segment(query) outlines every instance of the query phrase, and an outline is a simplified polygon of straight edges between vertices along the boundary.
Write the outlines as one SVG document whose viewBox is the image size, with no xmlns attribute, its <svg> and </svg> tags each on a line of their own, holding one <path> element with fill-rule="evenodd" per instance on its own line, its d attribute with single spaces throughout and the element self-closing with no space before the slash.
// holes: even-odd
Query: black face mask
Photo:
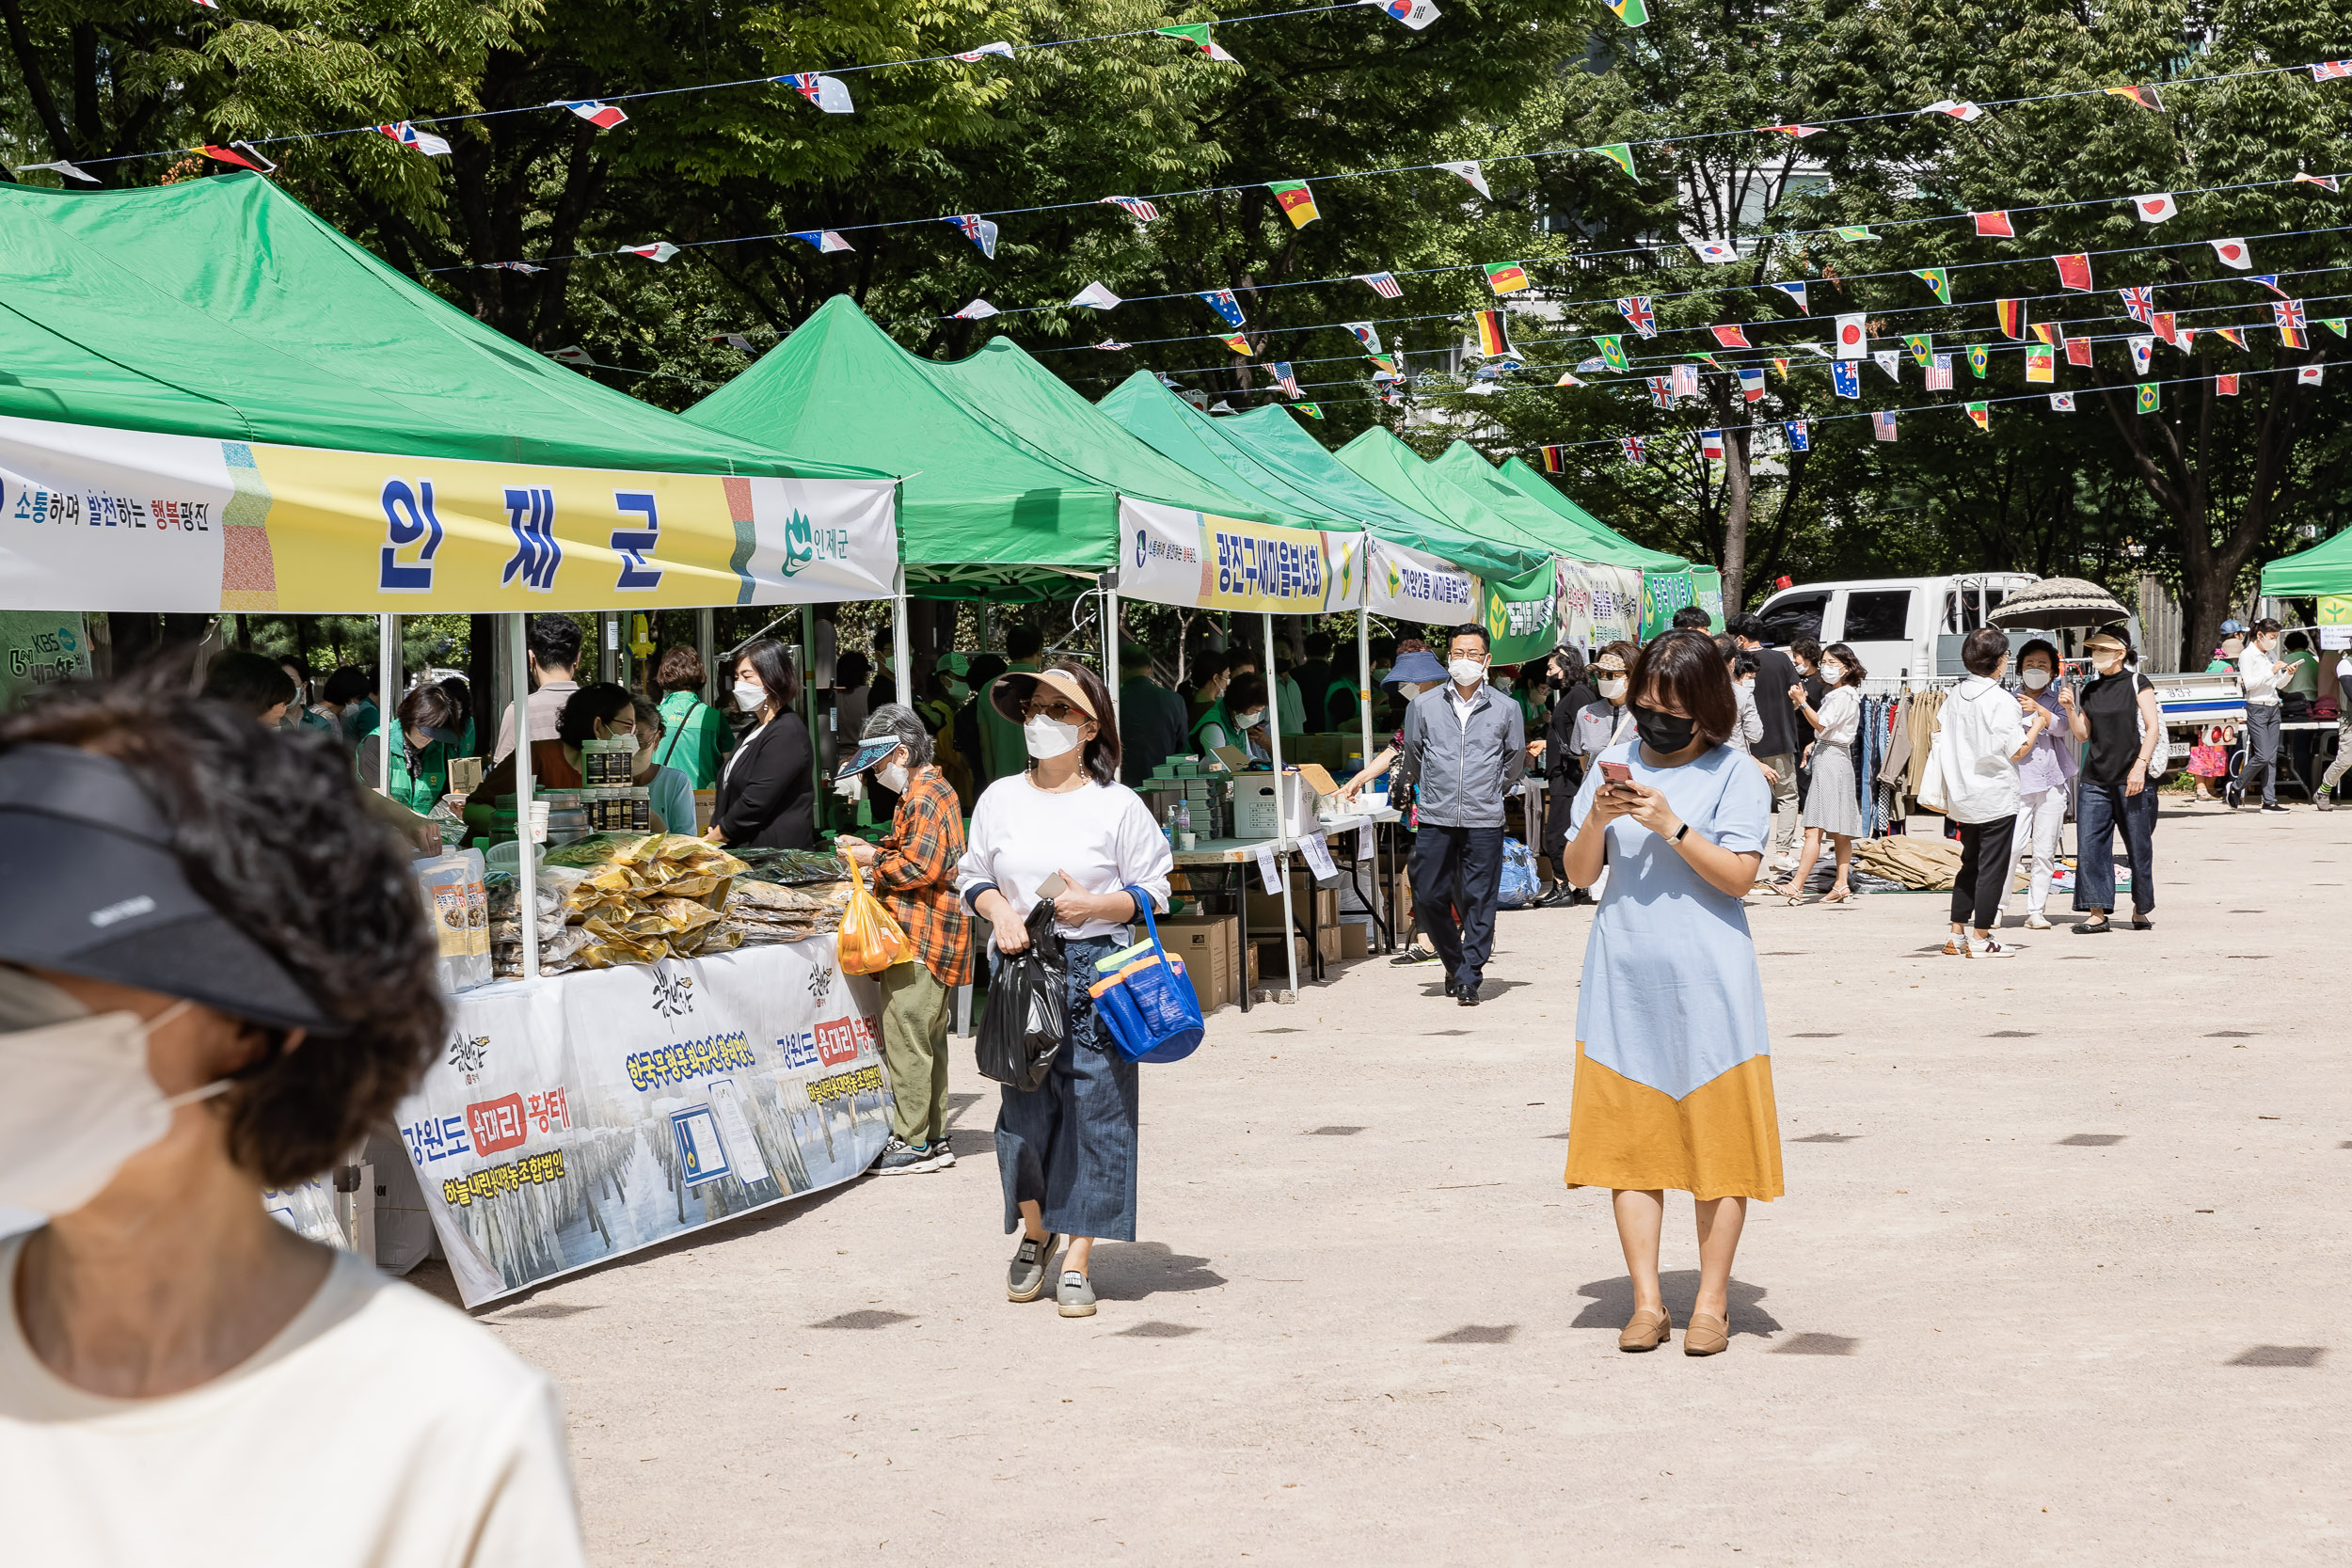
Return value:
<svg viewBox="0 0 2352 1568">
<path fill-rule="evenodd" d="M 1631 707 L 1640 739 L 1653 751 L 1662 754 L 1678 752 L 1691 744 L 1696 732 L 1694 721 L 1691 719 L 1664 714 L 1635 704 Z"/>
</svg>

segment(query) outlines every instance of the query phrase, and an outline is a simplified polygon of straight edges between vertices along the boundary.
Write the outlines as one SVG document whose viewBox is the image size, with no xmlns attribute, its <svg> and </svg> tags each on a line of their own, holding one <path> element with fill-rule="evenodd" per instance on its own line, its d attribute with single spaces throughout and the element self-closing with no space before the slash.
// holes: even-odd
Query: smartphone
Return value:
<svg viewBox="0 0 2352 1568">
<path fill-rule="evenodd" d="M 1629 765 L 1622 762 L 1601 761 L 1599 766 L 1604 778 L 1610 784 L 1628 784 L 1631 783 Z"/>
<path fill-rule="evenodd" d="M 1036 896 L 1040 901 L 1056 899 L 1068 890 L 1068 884 L 1059 872 L 1048 876 L 1038 887 Z"/>
</svg>

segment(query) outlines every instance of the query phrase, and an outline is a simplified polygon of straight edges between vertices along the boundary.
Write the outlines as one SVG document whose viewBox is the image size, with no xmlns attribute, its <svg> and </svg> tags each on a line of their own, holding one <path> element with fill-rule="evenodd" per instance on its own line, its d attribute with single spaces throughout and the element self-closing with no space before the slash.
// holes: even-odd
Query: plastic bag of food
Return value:
<svg viewBox="0 0 2352 1568">
<path fill-rule="evenodd" d="M 913 947 L 904 932 L 874 895 L 866 890 L 862 876 L 854 864 L 850 865 L 851 890 L 839 923 L 837 943 L 840 965 L 847 974 L 874 974 L 913 957 Z"/>
<path fill-rule="evenodd" d="M 479 850 L 464 849 L 412 863 L 437 939 L 440 979 L 445 990 L 453 993 L 488 983 L 493 979 L 485 887 L 485 863 Z"/>
</svg>

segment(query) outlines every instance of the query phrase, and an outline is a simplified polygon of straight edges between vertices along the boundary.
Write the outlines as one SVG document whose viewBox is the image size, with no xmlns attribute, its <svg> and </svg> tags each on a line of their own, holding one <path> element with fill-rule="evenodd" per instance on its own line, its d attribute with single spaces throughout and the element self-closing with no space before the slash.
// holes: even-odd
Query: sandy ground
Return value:
<svg viewBox="0 0 2352 1568">
<path fill-rule="evenodd" d="M 2158 831 L 2157 931 L 2026 934 L 2005 964 L 1942 958 L 1942 895 L 1870 895 L 1850 908 L 1756 908 L 1789 1196 L 1753 1210 L 1733 1291 L 1733 1348 L 1712 1360 L 1613 1348 L 1630 1302 L 1604 1195 L 1561 1186 L 1577 984 L 1589 910 L 1506 913 L 1483 1008 L 1455 1007 L 1429 971 L 1359 962 L 1288 1006 L 1216 1014 L 1201 1053 L 1144 1075 L 1141 1236 L 1097 1251 L 1098 1317 L 1008 1304 L 991 1133 L 994 1094 L 956 1044 L 957 1168 L 853 1186 L 551 1286 L 485 1314 L 501 1337 L 561 1382 L 592 1556 L 599 1564 L 812 1562 L 876 1555 L 918 1563 L 1405 1560 L 1676 1563 L 2345 1563 L 2352 1549 L 2352 1348 L 2332 1342 L 2352 1274 L 2340 1186 L 2352 1154 L 2345 1015 L 2352 815 L 2168 809 Z M 1667 1300 L 1680 1324 L 1696 1283 L 1687 1199 L 1669 1207 Z"/>
</svg>

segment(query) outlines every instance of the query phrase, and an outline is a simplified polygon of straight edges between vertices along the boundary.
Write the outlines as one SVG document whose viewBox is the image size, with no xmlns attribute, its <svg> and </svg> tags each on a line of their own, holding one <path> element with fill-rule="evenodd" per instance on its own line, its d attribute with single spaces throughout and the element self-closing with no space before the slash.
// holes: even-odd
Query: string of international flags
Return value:
<svg viewBox="0 0 2352 1568">
<path fill-rule="evenodd" d="M 1938 113 L 1969 124 L 1995 109 L 2085 97 L 2114 96 L 2145 107 L 2156 101 L 2156 88 L 2103 87 L 2023 96 L 1982 104 L 1944 99 L 1924 106 L 1825 119 L 1818 124 L 1782 123 L 1710 132 L 1674 133 L 1646 139 L 1324 173 L 1257 183 L 1273 192 L 1294 226 L 1302 228 L 1321 215 L 1313 187 L 1351 181 L 1435 171 L 1454 175 L 1491 199 L 1486 169 L 1498 164 L 1585 155 L 1602 156 L 1637 180 L 1636 150 L 1739 136 L 1782 135 L 1799 139 L 1836 128 Z M 1159 204 L 1221 195 L 1245 187 L 1217 185 L 900 219 L 741 234 L 679 243 L 660 240 L 641 245 L 543 256 L 531 261 L 461 263 L 433 271 L 542 270 L 552 262 L 605 259 L 634 254 L 660 261 L 693 248 L 797 239 L 825 249 L 853 249 L 849 234 L 946 225 L 954 227 L 993 261 L 1003 218 L 1105 206 L 1120 207 L 1143 225 L 1159 218 Z M 2308 71 L 2315 83 L 2352 77 L 2352 60 L 2260 68 L 2175 79 L 2171 87 Z M 946 319 L 970 319 L 1062 309 L 1084 299 L 1001 309 L 981 297 Z M 1724 263 L 1741 259 L 1732 239 L 1691 241 L 1691 248 L 1703 262 Z M 2120 196 L 2087 203 L 2058 203 L 2008 210 L 2010 215 L 2136 198 Z M 1273 286 L 1296 287 L 1347 280 L 1339 277 L 1302 280 Z M 1851 239 L 1858 225 L 1815 231 Z M 1502 270 L 1528 264 L 1513 261 L 1467 264 Z M 1880 221 L 1878 229 L 1942 219 Z M 1104 285 L 1096 284 L 1108 298 L 1124 303 Z M 2335 176 L 2313 176 L 2303 182 L 2317 183 Z M 1422 272 L 1464 270 L 1449 266 Z"/>
</svg>

